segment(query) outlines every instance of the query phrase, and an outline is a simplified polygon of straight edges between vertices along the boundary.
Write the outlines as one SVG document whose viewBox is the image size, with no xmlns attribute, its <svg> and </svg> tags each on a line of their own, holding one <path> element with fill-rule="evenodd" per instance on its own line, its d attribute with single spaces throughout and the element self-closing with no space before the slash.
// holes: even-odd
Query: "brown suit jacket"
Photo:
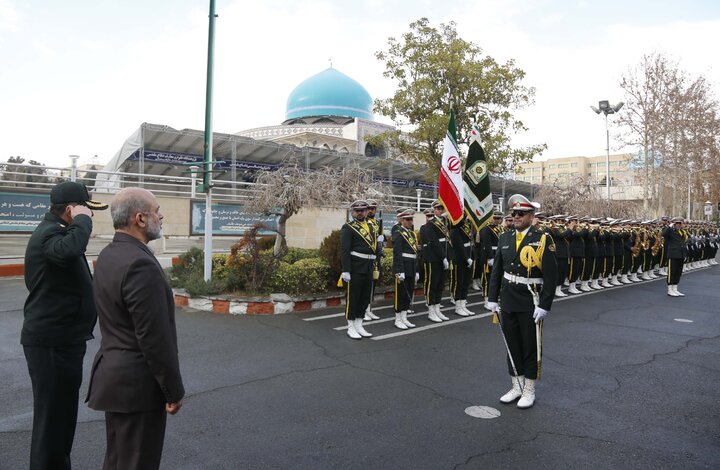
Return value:
<svg viewBox="0 0 720 470">
<path fill-rule="evenodd" d="M 151 411 L 163 408 L 165 404 L 179 401 L 185 393 L 179 368 L 173 294 L 161 267 L 148 247 L 140 241 L 126 234 L 116 233 L 112 242 L 102 250 L 98 258 L 94 278 L 95 298 L 102 337 L 101 345 L 93 364 L 87 398 L 91 409 L 124 413 Z"/>
</svg>

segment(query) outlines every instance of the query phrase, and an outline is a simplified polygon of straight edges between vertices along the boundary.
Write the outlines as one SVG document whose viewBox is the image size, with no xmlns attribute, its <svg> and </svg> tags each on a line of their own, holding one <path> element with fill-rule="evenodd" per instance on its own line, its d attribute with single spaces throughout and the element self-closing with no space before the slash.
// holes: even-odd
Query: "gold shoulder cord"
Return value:
<svg viewBox="0 0 720 470">
<path fill-rule="evenodd" d="M 520 253 L 520 260 L 522 265 L 527 268 L 528 276 L 530 278 L 531 268 L 536 267 L 542 271 L 542 257 L 545 249 L 547 234 L 542 233 L 540 244 L 536 250 L 532 247 L 528 245 L 523 248 Z"/>
</svg>

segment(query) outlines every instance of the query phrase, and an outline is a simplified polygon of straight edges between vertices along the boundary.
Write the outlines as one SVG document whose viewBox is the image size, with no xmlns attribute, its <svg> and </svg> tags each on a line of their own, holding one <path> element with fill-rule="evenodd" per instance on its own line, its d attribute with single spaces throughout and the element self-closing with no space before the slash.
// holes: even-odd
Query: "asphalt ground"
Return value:
<svg viewBox="0 0 720 470">
<path fill-rule="evenodd" d="M 657 469 L 720 468 L 720 266 L 684 273 L 679 287 L 685 298 L 668 298 L 664 278 L 558 300 L 544 324 L 543 371 L 534 408 L 525 411 L 497 400 L 510 386 L 499 329 L 478 305 L 469 307 L 481 313 L 468 319 L 455 316 L 447 299 L 443 303 L 451 320 L 435 326 L 423 315 L 412 318 L 419 327 L 399 336 L 391 321 L 371 322 L 367 327 L 375 339 L 351 340 L 345 334 L 339 308 L 270 316 L 226 316 L 180 308 L 177 315 L 181 366 L 188 395 L 179 415 L 169 417 L 162 469 L 445 469 L 528 468 Z M 21 279 L 2 279 L 0 289 L 0 469 L 27 469 L 33 396 L 19 339 L 25 290 Z M 72 457 L 75 469 L 100 469 L 105 447 L 103 416 L 82 404 Z M 487 420 L 467 415 L 466 408 L 485 405 L 498 411 L 500 416 Z M 82 396 L 87 388 L 88 370 L 100 340 L 89 342 Z M 392 310 L 378 303 L 375 310 L 385 321 Z M 481 301 L 473 292 L 467 305 Z"/>
</svg>

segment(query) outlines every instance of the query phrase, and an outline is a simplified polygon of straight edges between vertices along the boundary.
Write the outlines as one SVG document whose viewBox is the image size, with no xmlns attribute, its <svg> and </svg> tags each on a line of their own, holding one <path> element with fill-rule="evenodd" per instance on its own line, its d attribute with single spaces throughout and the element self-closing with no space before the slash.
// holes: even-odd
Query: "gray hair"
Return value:
<svg viewBox="0 0 720 470">
<path fill-rule="evenodd" d="M 110 211 L 114 229 L 122 229 L 131 226 L 131 221 L 135 214 L 145 212 L 151 210 L 152 201 L 148 198 L 152 196 L 150 192 L 140 188 L 126 188 L 118 193 L 111 202 L 110 206 Z"/>
</svg>

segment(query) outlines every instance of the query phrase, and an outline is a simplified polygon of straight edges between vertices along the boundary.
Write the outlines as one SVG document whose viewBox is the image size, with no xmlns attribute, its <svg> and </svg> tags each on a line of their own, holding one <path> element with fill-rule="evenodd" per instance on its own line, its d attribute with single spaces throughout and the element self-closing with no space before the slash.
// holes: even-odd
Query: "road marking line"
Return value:
<svg viewBox="0 0 720 470">
<path fill-rule="evenodd" d="M 395 316 L 364 323 L 364 326 L 370 326 L 382 323 L 391 322 L 395 322 Z M 430 312 L 424 311 L 426 312 L 415 313 L 409 314 L 408 317 L 409 318 L 427 315 Z M 349 327 L 346 325 L 342 326 L 332 328 L 337 331 L 345 330 Z M 484 300 L 483 302 L 479 302 L 467 304 L 468 307 L 477 305 L 484 304 Z M 444 311 L 448 311 L 454 309 L 454 306 L 448 306 L 440 310 Z M 443 321 L 444 324 L 449 321 Z M 477 315 L 472 316 L 478 316 Z"/>
<path fill-rule="evenodd" d="M 427 330 L 450 325 L 458 323 L 487 317 L 492 315 L 492 311 L 484 314 L 479 314 L 467 317 L 460 318 L 448 321 L 444 321 L 441 323 L 435 323 L 428 325 L 400 331 L 378 336 L 374 336 L 369 339 L 376 340 L 382 340 L 416 333 Z"/>
</svg>

